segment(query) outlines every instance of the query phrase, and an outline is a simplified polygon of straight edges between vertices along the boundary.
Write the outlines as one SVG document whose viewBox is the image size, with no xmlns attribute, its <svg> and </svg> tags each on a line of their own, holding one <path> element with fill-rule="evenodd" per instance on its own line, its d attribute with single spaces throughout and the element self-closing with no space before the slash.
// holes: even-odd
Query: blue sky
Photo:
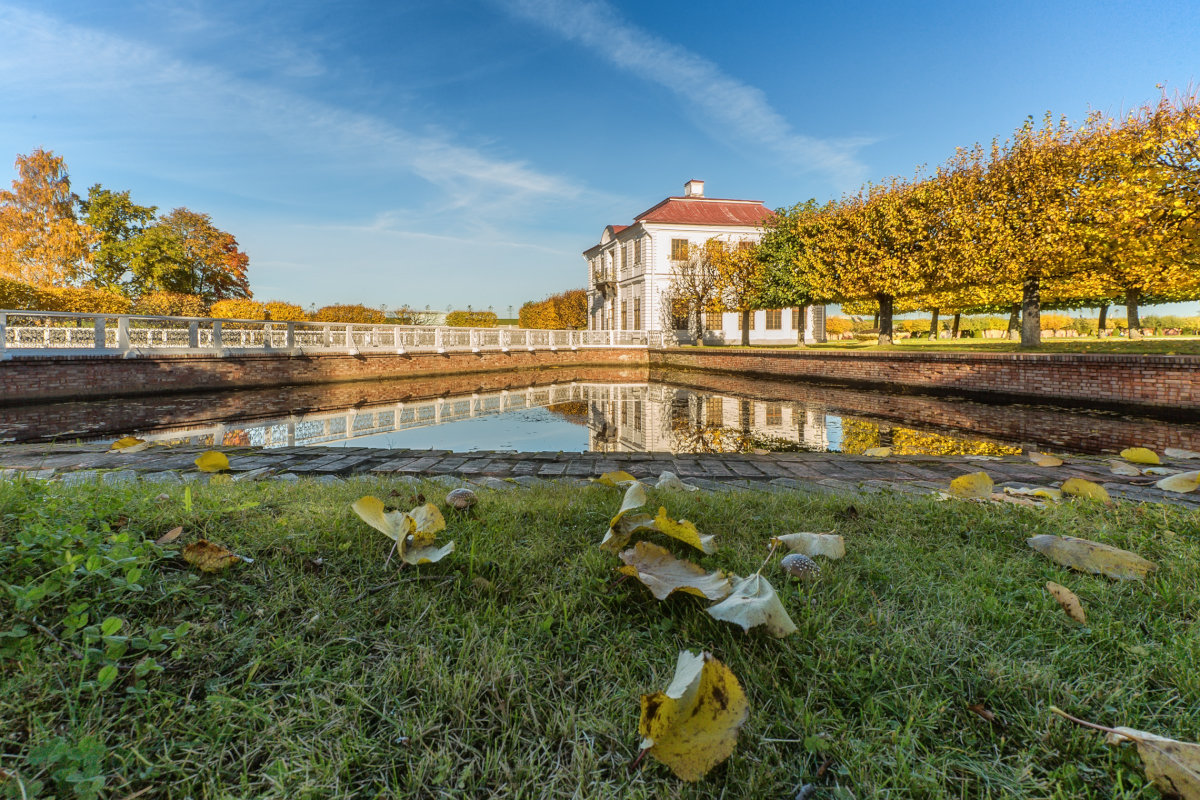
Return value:
<svg viewBox="0 0 1200 800">
<path fill-rule="evenodd" d="M 414 0 L 408 2 L 0 1 L 0 161 L 42 146 L 65 156 L 78 192 L 97 182 L 166 211 L 179 205 L 211 214 L 251 255 L 251 287 L 260 299 L 447 307 L 506 307 L 585 283 L 581 251 L 596 242 L 605 224 L 623 222 L 698 177 L 710 196 L 761 199 L 774 208 L 812 197 L 822 199 L 945 159 L 955 147 L 1006 135 L 1025 118 L 1048 110 L 1077 119 L 1094 107 L 1114 114 L 1158 98 L 1157 84 L 1182 89 L 1200 79 L 1200 2 L 812 3 L 790 2 L 571 2 L 564 0 Z"/>
</svg>

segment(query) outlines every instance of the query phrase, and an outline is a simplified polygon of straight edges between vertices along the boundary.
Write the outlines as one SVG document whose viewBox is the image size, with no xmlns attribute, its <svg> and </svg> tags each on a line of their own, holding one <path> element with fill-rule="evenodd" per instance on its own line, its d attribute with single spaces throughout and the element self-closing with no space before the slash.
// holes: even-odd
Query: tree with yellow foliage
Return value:
<svg viewBox="0 0 1200 800">
<path fill-rule="evenodd" d="M 18 174 L 11 191 L 0 191 L 0 276 L 35 285 L 60 285 L 71 281 L 79 275 L 94 238 L 93 231 L 77 219 L 79 198 L 72 190 L 64 158 L 38 148 L 28 155 L 18 155 L 15 164 Z"/>
</svg>

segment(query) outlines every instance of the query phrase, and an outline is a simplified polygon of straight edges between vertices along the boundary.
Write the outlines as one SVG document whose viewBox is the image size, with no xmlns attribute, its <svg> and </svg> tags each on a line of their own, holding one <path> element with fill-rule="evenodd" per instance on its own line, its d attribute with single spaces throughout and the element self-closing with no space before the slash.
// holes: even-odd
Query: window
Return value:
<svg viewBox="0 0 1200 800">
<path fill-rule="evenodd" d="M 766 403 L 766 426 L 782 426 L 782 403 Z"/>
<path fill-rule="evenodd" d="M 708 428 L 719 428 L 723 426 L 723 398 L 719 397 L 709 397 L 706 401 L 706 423 Z"/>
<path fill-rule="evenodd" d="M 782 330 L 782 310 L 778 309 L 765 311 L 766 322 L 765 326 L 767 330 Z"/>
<path fill-rule="evenodd" d="M 642 401 L 639 400 L 634 402 L 634 429 L 637 433 L 642 431 Z"/>
<path fill-rule="evenodd" d="M 621 300 L 621 330 L 628 330 L 628 304 L 626 300 Z"/>
<path fill-rule="evenodd" d="M 801 309 L 798 307 L 792 309 L 792 329 L 796 331 L 801 331 L 803 328 L 803 320 L 801 316 Z"/>
<path fill-rule="evenodd" d="M 736 312 L 737 318 L 737 330 L 741 331 L 743 328 L 743 322 L 742 324 L 743 316 L 741 311 Z M 748 313 L 750 322 L 749 327 L 751 331 L 755 330 L 755 312 L 752 311 Z"/>
<path fill-rule="evenodd" d="M 621 425 L 626 427 L 629 423 L 629 401 L 623 401 L 621 404 Z"/>
<path fill-rule="evenodd" d="M 688 240 L 684 239 L 671 239 L 671 259 L 674 261 L 684 261 L 688 259 Z"/>
<path fill-rule="evenodd" d="M 639 265 L 643 262 L 643 239 L 639 238 L 633 241 L 634 253 L 634 264 Z"/>
<path fill-rule="evenodd" d="M 723 330 L 723 325 L 722 312 L 716 311 L 706 311 L 704 314 L 704 326 L 705 330 L 715 331 L 719 331 Z"/>
<path fill-rule="evenodd" d="M 742 240 L 737 243 L 737 250 L 742 251 L 751 249 L 755 246 L 754 242 L 747 240 Z"/>
<path fill-rule="evenodd" d="M 641 317 L 640 298 L 635 297 L 633 301 L 633 330 L 642 330 Z"/>
</svg>

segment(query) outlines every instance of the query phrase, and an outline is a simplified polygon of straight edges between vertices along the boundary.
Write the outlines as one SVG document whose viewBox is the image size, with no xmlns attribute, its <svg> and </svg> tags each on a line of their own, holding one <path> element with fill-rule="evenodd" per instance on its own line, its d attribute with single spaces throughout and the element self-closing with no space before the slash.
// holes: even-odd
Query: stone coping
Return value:
<svg viewBox="0 0 1200 800">
<path fill-rule="evenodd" d="M 915 352 L 799 348 L 777 349 L 767 346 L 754 346 L 727 345 L 716 347 L 702 347 L 682 346 L 653 351 L 701 356 L 736 355 L 760 355 L 785 358 L 851 358 L 861 360 L 892 361 L 1025 361 L 1050 363 L 1149 364 L 1193 365 L 1200 370 L 1200 355 L 1189 354 L 1173 355 L 1164 354 L 1106 353 L 1031 353 L 1013 352 L 993 353 L 976 351 L 960 352 L 934 350 Z"/>
<path fill-rule="evenodd" d="M 1152 485 L 1157 478 L 1114 476 L 1103 458 L 1090 456 L 1068 457 L 1062 467 L 1040 467 L 1020 456 L 897 456 L 885 458 L 814 452 L 738 454 L 606 453 L 417 450 L 317 447 L 268 449 L 220 447 L 229 458 L 232 480 L 299 480 L 309 477 L 332 483 L 357 474 L 411 481 L 431 478 L 447 486 L 469 484 L 492 489 L 505 489 L 563 481 L 583 485 L 605 472 L 623 470 L 641 479 L 654 479 L 667 470 L 688 483 L 709 490 L 759 489 L 773 492 L 863 494 L 891 491 L 909 494 L 934 494 L 946 490 L 954 477 L 985 470 L 999 487 L 1056 486 L 1069 477 L 1081 477 L 1103 485 L 1114 498 L 1137 502 L 1157 502 L 1200 508 L 1200 492 L 1185 494 L 1166 492 Z M 74 484 L 91 481 L 122 483 L 136 481 L 169 484 L 208 480 L 210 476 L 195 470 L 194 459 L 208 448 L 193 446 L 158 446 L 136 453 L 109 452 L 106 444 L 37 443 L 0 445 L 0 478 L 26 477 Z M 1180 460 L 1166 464 L 1180 471 L 1200 468 L 1200 463 Z"/>
</svg>

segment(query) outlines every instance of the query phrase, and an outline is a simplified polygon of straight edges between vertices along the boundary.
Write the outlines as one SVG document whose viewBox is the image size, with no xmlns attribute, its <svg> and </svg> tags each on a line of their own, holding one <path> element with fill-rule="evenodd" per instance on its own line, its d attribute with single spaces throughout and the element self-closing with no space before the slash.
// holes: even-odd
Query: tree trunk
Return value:
<svg viewBox="0 0 1200 800">
<path fill-rule="evenodd" d="M 930 330 L 930 340 L 936 340 L 939 338 L 939 315 L 940 309 L 935 307 L 932 311 L 932 316 Z"/>
<path fill-rule="evenodd" d="M 1097 337 L 1103 337 L 1106 335 L 1107 321 L 1107 316 L 1109 307 L 1107 303 L 1099 307 L 1098 328 Z"/>
<path fill-rule="evenodd" d="M 1040 346 L 1041 338 L 1040 311 L 1040 278 L 1033 276 L 1025 279 L 1023 287 L 1021 333 L 1020 347 L 1025 348 L 1031 348 Z"/>
<path fill-rule="evenodd" d="M 1016 338 L 1016 332 L 1019 328 L 1020 324 L 1020 304 L 1012 304 L 1011 311 L 1007 330 L 1005 333 L 1005 338 L 1010 340 Z"/>
<path fill-rule="evenodd" d="M 886 294 L 881 294 L 877 296 L 879 307 L 879 324 L 878 345 L 891 345 L 893 342 L 893 296 Z"/>
<path fill-rule="evenodd" d="M 958 339 L 960 335 L 960 323 L 961 313 L 959 312 L 954 313 L 951 335 L 951 339 Z"/>
<path fill-rule="evenodd" d="M 876 312 L 873 318 L 872 328 L 878 330 L 880 325 L 880 313 Z"/>
<path fill-rule="evenodd" d="M 704 342 L 703 317 L 697 303 L 689 304 L 688 321 L 688 325 L 691 330 L 694 337 L 693 346 L 702 346 Z"/>
<path fill-rule="evenodd" d="M 803 348 L 806 344 L 805 331 L 806 333 L 809 306 L 806 304 L 798 306 L 798 316 L 797 345 Z"/>
<path fill-rule="evenodd" d="M 750 326 L 752 311 L 746 310 L 741 310 L 741 346 L 750 346 Z"/>
<path fill-rule="evenodd" d="M 1127 331 L 1129 339 L 1138 339 L 1142 338 L 1141 326 L 1138 306 L 1140 298 L 1140 289 L 1132 288 L 1126 290 L 1126 297 Z"/>
</svg>

